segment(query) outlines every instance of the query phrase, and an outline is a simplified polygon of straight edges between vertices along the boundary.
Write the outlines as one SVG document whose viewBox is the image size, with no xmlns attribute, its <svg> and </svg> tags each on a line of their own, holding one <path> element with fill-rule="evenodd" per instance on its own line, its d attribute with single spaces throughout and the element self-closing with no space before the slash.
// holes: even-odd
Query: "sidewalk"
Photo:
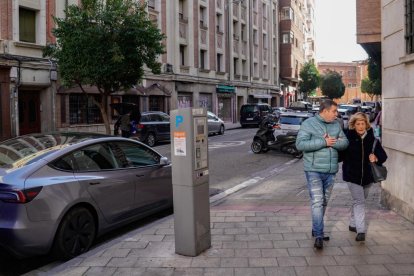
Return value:
<svg viewBox="0 0 414 276">
<path fill-rule="evenodd" d="M 228 130 L 237 128 L 241 128 L 241 124 L 239 122 L 235 123 L 226 122 L 224 124 L 225 126 L 225 130 Z"/>
<path fill-rule="evenodd" d="M 342 182 L 339 174 L 325 218 L 325 230 L 331 239 L 324 243 L 324 250 L 314 250 L 311 231 L 310 209 L 301 160 L 292 164 L 287 168 L 258 184 L 252 185 L 226 197 L 211 206 L 211 223 L 212 247 L 196 257 L 186 257 L 175 254 L 173 216 L 167 217 L 96 248 L 85 254 L 52 269 L 29 273 L 28 275 L 175 275 L 213 276 L 220 275 L 225 276 L 300 275 L 414 275 L 414 225 L 395 213 L 384 209 L 379 205 L 380 189 L 378 185 L 373 186 L 369 197 L 367 214 L 369 224 L 366 243 L 355 242 L 355 233 L 348 232 L 348 221 L 350 201 L 350 195 L 346 184 Z"/>
</svg>

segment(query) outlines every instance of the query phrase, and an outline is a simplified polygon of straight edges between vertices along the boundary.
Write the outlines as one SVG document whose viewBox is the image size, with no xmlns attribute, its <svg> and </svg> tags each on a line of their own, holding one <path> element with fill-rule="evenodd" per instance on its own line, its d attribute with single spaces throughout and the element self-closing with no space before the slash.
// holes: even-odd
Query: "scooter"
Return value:
<svg viewBox="0 0 414 276">
<path fill-rule="evenodd" d="M 279 135 L 275 139 L 274 131 L 277 127 L 277 118 L 269 114 L 260 124 L 259 129 L 254 137 L 251 145 L 251 149 L 253 153 L 258 154 L 263 152 L 264 153 L 270 150 L 275 150 L 280 151 L 284 153 L 290 154 L 297 158 L 302 158 L 303 154 L 301 151 L 297 150 L 296 145 L 297 132 L 294 131 Z"/>
</svg>

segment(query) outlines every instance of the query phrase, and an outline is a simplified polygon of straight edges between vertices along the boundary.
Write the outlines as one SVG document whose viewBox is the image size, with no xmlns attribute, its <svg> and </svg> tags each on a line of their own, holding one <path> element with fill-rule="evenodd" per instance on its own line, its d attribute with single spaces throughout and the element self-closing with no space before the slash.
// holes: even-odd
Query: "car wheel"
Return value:
<svg viewBox="0 0 414 276">
<path fill-rule="evenodd" d="M 220 127 L 219 134 L 222 135 L 224 134 L 225 129 L 224 125 L 221 125 Z"/>
<path fill-rule="evenodd" d="M 261 153 L 261 152 L 263 148 L 263 142 L 261 140 L 257 139 L 253 141 L 251 145 L 251 149 L 253 153 L 257 154 Z"/>
<path fill-rule="evenodd" d="M 64 260 L 68 260 L 89 250 L 95 238 L 96 232 L 96 226 L 94 218 L 90 211 L 85 208 L 81 207 L 73 209 L 67 213 L 60 224 L 55 238 L 53 251 L 58 258 Z"/>
<path fill-rule="evenodd" d="M 147 137 L 145 142 L 146 142 L 147 145 L 151 147 L 155 146 L 156 142 L 156 139 L 155 134 L 151 133 L 149 133 Z"/>
</svg>

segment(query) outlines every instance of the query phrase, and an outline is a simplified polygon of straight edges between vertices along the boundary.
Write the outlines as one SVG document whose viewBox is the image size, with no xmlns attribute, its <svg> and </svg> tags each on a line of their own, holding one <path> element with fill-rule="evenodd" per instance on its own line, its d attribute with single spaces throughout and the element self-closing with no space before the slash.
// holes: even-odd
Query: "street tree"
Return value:
<svg viewBox="0 0 414 276">
<path fill-rule="evenodd" d="M 381 73 L 380 66 L 374 61 L 371 57 L 368 61 L 368 76 L 361 81 L 361 92 L 366 93 L 368 94 L 372 101 L 374 96 L 383 94 L 382 93 L 381 80 Z"/>
<path fill-rule="evenodd" d="M 87 95 L 84 89 L 86 85 L 95 86 L 100 94 L 100 101 L 91 96 L 93 101 L 99 108 L 106 129 L 106 133 L 110 134 L 110 126 L 108 116 L 108 96 L 119 90 L 126 90 L 139 83 L 144 74 L 144 65 L 154 73 L 160 73 L 161 65 L 157 60 L 158 56 L 164 52 L 162 41 L 165 37 L 160 31 L 149 19 L 144 5 L 134 0 L 81 0 L 79 5 L 71 5 L 66 9 L 64 18 L 53 18 L 56 26 L 52 31 L 57 40 L 57 44 L 51 44 L 45 47 L 43 54 L 57 61 L 60 75 L 63 85 L 70 87 L 76 85 L 80 87 L 81 91 Z"/>
<path fill-rule="evenodd" d="M 341 98 L 344 95 L 345 91 L 345 86 L 342 80 L 342 76 L 337 72 L 333 71 L 328 71 L 327 73 L 321 76 L 321 80 L 320 87 L 324 96 L 326 96 L 331 99 Z"/>
<path fill-rule="evenodd" d="M 305 101 L 307 99 L 308 95 L 318 87 L 320 82 L 320 76 L 318 71 L 314 63 L 312 62 L 306 62 L 300 72 L 300 76 L 301 80 L 299 83 L 299 90 L 303 93 Z"/>
</svg>

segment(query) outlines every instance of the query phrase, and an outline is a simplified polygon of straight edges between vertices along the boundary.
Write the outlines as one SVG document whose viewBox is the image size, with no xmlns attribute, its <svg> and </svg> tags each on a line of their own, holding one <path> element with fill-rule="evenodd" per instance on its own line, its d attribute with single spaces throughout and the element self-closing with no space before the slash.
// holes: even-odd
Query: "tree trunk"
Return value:
<svg viewBox="0 0 414 276">
<path fill-rule="evenodd" d="M 111 135 L 110 123 L 108 118 L 107 107 L 108 97 L 108 93 L 105 92 L 101 94 L 101 101 L 99 105 L 99 109 L 100 109 L 103 120 L 105 126 L 106 134 Z"/>
</svg>

